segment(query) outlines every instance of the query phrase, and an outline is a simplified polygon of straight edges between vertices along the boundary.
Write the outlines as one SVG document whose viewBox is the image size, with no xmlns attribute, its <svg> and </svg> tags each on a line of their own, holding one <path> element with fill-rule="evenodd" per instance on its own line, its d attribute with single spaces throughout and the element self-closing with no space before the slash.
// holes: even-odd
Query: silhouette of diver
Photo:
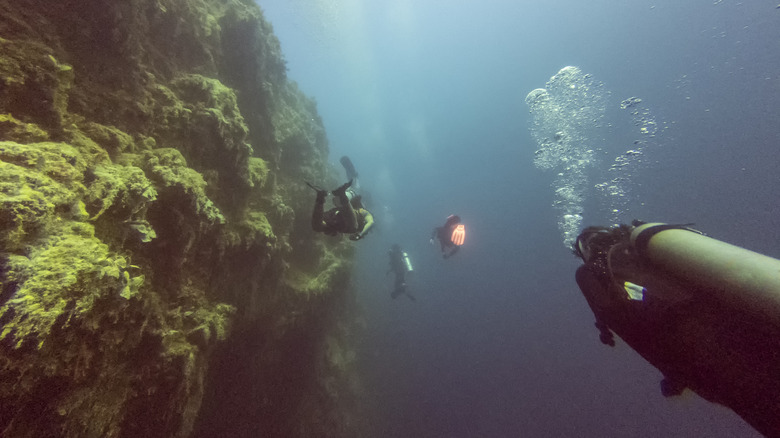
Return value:
<svg viewBox="0 0 780 438">
<path fill-rule="evenodd" d="M 388 252 L 389 258 L 389 269 L 387 273 L 393 272 L 395 275 L 394 288 L 390 295 L 393 299 L 402 294 L 406 294 L 412 301 L 416 301 L 415 297 L 407 291 L 406 274 L 413 272 L 413 268 L 411 262 L 407 253 L 403 251 L 398 244 L 394 244 Z"/>
<path fill-rule="evenodd" d="M 328 192 L 308 182 L 305 183 L 317 192 L 311 220 L 312 229 L 317 232 L 322 232 L 327 235 L 334 236 L 340 233 L 350 234 L 350 240 L 361 240 L 374 224 L 373 215 L 363 207 L 359 196 L 352 193 L 348 194 L 347 189 L 353 184 L 351 180 L 331 192 L 334 197 L 334 202 L 337 206 L 325 212 L 324 205 Z"/>
<path fill-rule="evenodd" d="M 456 215 L 450 215 L 443 226 L 434 228 L 429 242 L 433 244 L 436 237 L 439 241 L 443 258 L 446 259 L 457 253 L 465 238 L 465 230 L 460 217 Z"/>
</svg>

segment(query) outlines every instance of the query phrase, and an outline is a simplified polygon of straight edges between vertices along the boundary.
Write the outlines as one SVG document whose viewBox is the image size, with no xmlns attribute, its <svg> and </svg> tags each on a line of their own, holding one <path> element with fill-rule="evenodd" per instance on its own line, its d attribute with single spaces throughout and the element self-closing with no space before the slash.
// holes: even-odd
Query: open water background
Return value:
<svg viewBox="0 0 780 438">
<path fill-rule="evenodd" d="M 637 140 L 645 141 L 641 159 L 628 171 L 619 219 L 690 223 L 714 237 L 779 258 L 780 182 L 780 9 L 771 1 L 699 0 L 620 1 L 400 0 L 260 0 L 282 44 L 291 77 L 316 101 L 326 126 L 335 167 L 341 155 L 349 155 L 361 174 L 360 182 L 378 222 L 377 230 L 360 243 L 355 286 L 367 316 L 368 337 L 359 350 L 376 437 L 494 437 L 525 436 L 744 437 L 758 435 L 733 412 L 690 393 L 666 400 L 659 391 L 660 374 L 620 340 L 614 349 L 600 344 L 591 313 L 573 278 L 578 262 L 565 247 L 557 224 L 561 214 L 553 206 L 557 171 L 534 167 L 536 144 L 525 96 L 567 65 L 576 66 L 602 85 L 606 106 L 603 121 L 586 136 L 595 158 L 588 168 L 581 213 L 584 225 L 611 225 L 613 203 L 593 186 L 609 177 L 608 167 Z M 428 242 L 430 231 L 452 213 L 459 214 L 467 225 L 466 244 L 457 256 L 445 261 Z M 391 277 L 386 275 L 388 248 L 398 242 L 410 255 L 416 267 L 409 287 L 418 300 L 390 299 Z M 645 137 L 618 104 L 629 97 L 639 97 L 659 127 L 655 137 Z"/>
</svg>

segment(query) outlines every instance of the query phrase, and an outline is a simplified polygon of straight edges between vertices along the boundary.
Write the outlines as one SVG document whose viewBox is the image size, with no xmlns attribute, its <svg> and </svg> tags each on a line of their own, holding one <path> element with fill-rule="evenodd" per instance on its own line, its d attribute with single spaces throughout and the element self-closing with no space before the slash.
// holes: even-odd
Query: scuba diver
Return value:
<svg viewBox="0 0 780 438">
<path fill-rule="evenodd" d="M 349 234 L 350 240 L 356 241 L 362 239 L 374 224 L 374 217 L 364 206 L 362 202 L 362 196 L 357 194 L 355 190 L 359 185 L 357 178 L 358 174 L 348 156 L 341 156 L 340 161 L 345 170 L 348 182 L 331 192 L 335 207 L 324 212 L 324 205 L 328 192 L 308 182 L 305 183 L 317 192 L 314 208 L 312 214 L 312 229 L 317 232 L 322 232 L 327 235 L 334 236 L 340 233 Z"/>
<path fill-rule="evenodd" d="M 460 216 L 455 215 L 451 215 L 446 218 L 445 224 L 441 227 L 435 227 L 431 235 L 430 243 L 434 245 L 434 238 L 438 238 L 443 258 L 446 259 L 458 252 L 465 239 L 465 227 L 461 222 Z"/>
<path fill-rule="evenodd" d="M 594 314 L 602 343 L 615 346 L 614 332 L 662 373 L 661 391 L 664 396 L 674 396 L 689 388 L 707 400 L 729 407 L 763 435 L 780 437 L 780 275 L 780 260 L 769 257 L 713 239 L 684 225 L 653 224 L 634 221 L 631 225 L 586 228 L 577 238 L 573 250 L 585 263 L 576 270 L 576 281 Z"/>
<path fill-rule="evenodd" d="M 312 229 L 317 232 L 322 232 L 327 235 L 334 236 L 340 233 L 349 234 L 350 240 L 356 241 L 362 239 L 371 228 L 374 222 L 372 214 L 363 207 L 360 196 L 348 190 L 352 184 L 353 180 L 351 180 L 331 192 L 335 207 L 325 211 L 324 205 L 328 192 L 308 182 L 305 183 L 317 192 L 312 215 Z"/>
<path fill-rule="evenodd" d="M 388 252 L 389 258 L 389 269 L 386 275 L 391 272 L 395 273 L 394 288 L 390 295 L 393 299 L 402 294 L 406 294 L 412 301 L 416 301 L 416 298 L 407 291 L 406 275 L 413 272 L 413 268 L 408 254 L 402 250 L 398 244 L 394 244 Z"/>
</svg>

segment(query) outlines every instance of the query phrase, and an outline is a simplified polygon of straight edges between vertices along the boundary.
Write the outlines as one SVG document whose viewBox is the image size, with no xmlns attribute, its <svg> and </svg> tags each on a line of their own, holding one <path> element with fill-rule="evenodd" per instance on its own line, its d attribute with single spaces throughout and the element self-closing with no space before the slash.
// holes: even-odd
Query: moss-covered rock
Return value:
<svg viewBox="0 0 780 438">
<path fill-rule="evenodd" d="M 51 223 L 63 216 L 68 217 L 78 202 L 84 187 L 80 181 L 80 169 L 84 164 L 78 160 L 78 152 L 70 146 L 52 143 L 43 143 L 31 145 L 23 145 L 12 142 L 0 142 L 0 240 L 5 251 L 16 251 L 37 239 L 46 237 L 47 229 Z"/>
<path fill-rule="evenodd" d="M 192 213 L 208 224 L 223 224 L 226 220 L 219 209 L 205 194 L 206 183 L 201 174 L 188 167 L 183 155 L 176 149 L 167 148 L 154 150 L 144 154 L 141 165 L 158 188 L 160 196 L 188 203 L 191 207 Z"/>
<path fill-rule="evenodd" d="M 260 157 L 249 157 L 249 164 L 250 180 L 252 185 L 257 191 L 266 187 L 269 175 L 269 170 L 268 163 Z"/>
<path fill-rule="evenodd" d="M 0 407 L 0 430 L 9 437 L 232 436 L 240 426 L 261 434 L 292 436 L 356 436 L 355 421 L 340 409 L 354 372 L 346 326 L 336 323 L 348 300 L 351 243 L 314 235 L 309 224 L 313 195 L 302 180 L 333 182 L 327 159 L 327 141 L 315 103 L 288 81 L 279 43 L 256 3 L 245 0 L 140 0 L 131 2 L 18 0 L 0 3 Z M 235 420 L 222 406 L 252 407 L 254 413 Z M 301 379 L 294 391 L 272 383 Z M 236 376 L 233 387 L 223 376 Z"/>
<path fill-rule="evenodd" d="M 138 221 L 146 219 L 144 213 L 150 203 L 157 198 L 157 190 L 139 167 L 107 164 L 97 166 L 90 170 L 91 183 L 84 199 L 92 213 L 90 219 L 94 221 L 110 209 L 121 210 L 121 213 L 117 213 L 118 218 L 124 216 L 127 221 Z"/>
<path fill-rule="evenodd" d="M 11 141 L 23 143 L 34 143 L 49 140 L 49 136 L 47 132 L 42 129 L 37 125 L 33 123 L 25 123 L 18 120 L 9 114 L 0 114 L 0 138 Z"/>
<path fill-rule="evenodd" d="M 127 153 L 134 153 L 138 152 L 140 148 L 136 146 L 136 141 L 128 134 L 112 126 L 106 126 L 92 122 L 85 122 L 80 127 L 86 136 L 106 150 L 111 158 L 116 160 L 120 154 Z"/>
<path fill-rule="evenodd" d="M 0 317 L 4 322 L 0 340 L 12 338 L 17 349 L 25 342 L 33 342 L 39 350 L 49 337 L 55 322 L 62 327 L 92 311 L 97 300 L 110 293 L 129 299 L 143 283 L 142 277 L 132 278 L 126 269 L 127 261 L 122 257 L 111 253 L 107 246 L 89 234 L 89 229 L 79 228 L 77 233 L 67 232 L 48 238 L 46 246 L 36 248 L 29 256 L 10 255 L 7 265 L 6 281 L 17 286 L 13 297 L 0 308 Z"/>
<path fill-rule="evenodd" d="M 51 49 L 40 42 L 26 41 L 9 41 L 0 37 L 0 50 L 3 54 L 0 61 L 0 113 L 11 113 L 18 119 L 28 122 L 37 123 L 57 134 L 62 127 L 64 114 L 67 112 L 68 96 L 74 77 L 72 66 L 60 63 L 54 56 Z"/>
</svg>

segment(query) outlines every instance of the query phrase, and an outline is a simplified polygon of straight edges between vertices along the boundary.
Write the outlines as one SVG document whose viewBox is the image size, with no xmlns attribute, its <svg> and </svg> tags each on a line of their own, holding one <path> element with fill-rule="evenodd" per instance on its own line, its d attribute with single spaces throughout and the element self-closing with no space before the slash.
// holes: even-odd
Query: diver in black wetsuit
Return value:
<svg viewBox="0 0 780 438">
<path fill-rule="evenodd" d="M 387 273 L 393 272 L 395 275 L 394 288 L 390 295 L 393 299 L 402 294 L 406 294 L 412 301 L 416 301 L 415 297 L 410 294 L 407 290 L 406 275 L 414 271 L 413 270 L 408 254 L 402 250 L 398 244 L 394 244 L 388 252 L 389 258 L 389 269 Z"/>
<path fill-rule="evenodd" d="M 324 210 L 324 205 L 328 192 L 307 182 L 307 185 L 316 191 L 317 194 L 311 218 L 312 229 L 317 232 L 322 232 L 328 235 L 334 236 L 340 233 L 351 234 L 359 232 L 357 215 L 355 210 L 352 206 L 348 197 L 345 192 L 352 185 L 352 179 L 350 181 L 331 192 L 336 199 L 338 199 L 340 205 L 327 211 Z"/>
<path fill-rule="evenodd" d="M 327 235 L 334 236 L 340 233 L 349 234 L 350 240 L 356 241 L 362 239 L 372 227 L 374 223 L 373 215 L 363 206 L 362 196 L 357 194 L 354 189 L 358 187 L 357 173 L 351 161 L 346 155 L 339 160 L 345 169 L 349 181 L 331 192 L 334 197 L 334 204 L 337 206 L 325 212 L 324 205 L 328 192 L 319 187 L 307 182 L 308 186 L 315 190 L 317 194 L 312 214 L 312 229 L 317 232 L 322 232 Z"/>
<path fill-rule="evenodd" d="M 349 238 L 354 241 L 362 239 L 372 227 L 374 223 L 373 215 L 363 206 L 362 196 L 357 194 L 355 190 L 359 185 L 357 180 L 358 174 L 349 157 L 343 156 L 340 160 L 349 181 L 331 192 L 334 198 L 335 207 L 325 211 L 324 205 L 328 192 L 306 181 L 308 186 L 316 191 L 317 195 L 312 214 L 312 229 L 317 232 L 322 232 L 327 235 L 334 236 L 340 233 L 349 234 Z"/>
<path fill-rule="evenodd" d="M 433 244 L 436 237 L 439 241 L 443 258 L 446 259 L 458 252 L 460 247 L 463 243 L 463 239 L 465 236 L 465 232 L 459 216 L 455 215 L 450 215 L 443 226 L 434 228 L 430 239 L 430 243 Z"/>
<path fill-rule="evenodd" d="M 652 365 L 662 372 L 661 391 L 664 396 L 676 396 L 687 387 L 707 400 L 729 407 L 760 432 L 770 437 L 780 437 L 780 308 L 780 261 L 706 236 L 683 225 L 651 224 L 636 221 L 632 224 L 612 227 L 587 227 L 578 237 L 573 250 L 584 262 L 576 271 L 575 279 L 594 315 L 601 342 L 614 347 L 618 336 Z"/>
</svg>

